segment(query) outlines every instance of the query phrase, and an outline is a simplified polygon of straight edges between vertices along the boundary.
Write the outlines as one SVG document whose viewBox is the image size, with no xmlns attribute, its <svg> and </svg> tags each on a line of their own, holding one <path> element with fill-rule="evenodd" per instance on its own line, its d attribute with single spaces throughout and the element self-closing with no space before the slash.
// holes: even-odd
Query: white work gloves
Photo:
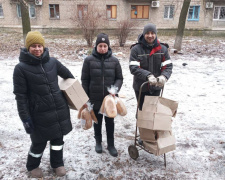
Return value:
<svg viewBox="0 0 225 180">
<path fill-rule="evenodd" d="M 156 86 L 161 87 L 163 87 L 167 81 L 166 77 L 162 75 L 161 74 L 158 78 L 157 76 L 157 82 Z"/>
<path fill-rule="evenodd" d="M 163 87 L 167 81 L 166 77 L 162 75 L 158 76 L 160 77 L 155 78 L 154 75 L 149 75 L 148 78 L 148 80 L 151 86 L 154 86 Z"/>
<path fill-rule="evenodd" d="M 151 86 L 155 86 L 157 83 L 157 79 L 153 76 L 155 75 L 149 75 L 148 78 L 148 80 Z"/>
</svg>

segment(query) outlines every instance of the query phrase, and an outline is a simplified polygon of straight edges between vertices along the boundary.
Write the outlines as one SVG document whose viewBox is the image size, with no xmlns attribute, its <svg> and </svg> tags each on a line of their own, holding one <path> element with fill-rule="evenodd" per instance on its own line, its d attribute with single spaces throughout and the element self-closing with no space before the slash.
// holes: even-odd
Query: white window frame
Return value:
<svg viewBox="0 0 225 180">
<path fill-rule="evenodd" d="M 164 8 L 164 19 L 173 19 L 174 17 L 174 12 L 175 6 L 173 5 L 165 5 Z M 168 8 L 167 18 L 166 16 L 165 18 L 165 10 L 167 6 Z M 171 13 L 170 9 L 171 9 L 172 6 L 173 8 L 172 17 L 170 17 Z"/>
<path fill-rule="evenodd" d="M 213 20 L 216 21 L 225 21 L 225 19 L 219 19 L 220 11 L 221 11 L 221 7 L 224 8 L 225 8 L 225 6 L 215 6 L 214 9 L 213 16 Z M 217 18 L 214 18 L 214 14 L 217 7 L 218 8 L 219 8 L 218 12 L 219 11 L 217 15 Z"/>
<path fill-rule="evenodd" d="M 36 9 L 34 4 L 29 4 L 29 17 L 32 18 L 36 18 Z M 22 14 L 21 16 L 21 8 L 20 4 L 17 4 L 16 8 L 17 6 L 17 17 L 21 18 Z M 35 16 L 33 17 L 31 17 L 31 6 L 35 7 L 34 8 L 34 10 Z"/>
<path fill-rule="evenodd" d="M 17 17 L 21 18 L 21 8 L 20 4 L 17 4 L 16 9 L 17 7 Z"/>
<path fill-rule="evenodd" d="M 29 17 L 32 18 L 36 18 L 36 11 L 35 4 L 29 4 Z M 31 17 L 31 11 L 32 7 L 34 10 L 34 17 Z"/>
<path fill-rule="evenodd" d="M 4 16 L 3 8 L 1 2 L 0 4 L 0 11 L 2 14 L 3 15 L 0 14 L 0 18 L 3 18 Z"/>
</svg>

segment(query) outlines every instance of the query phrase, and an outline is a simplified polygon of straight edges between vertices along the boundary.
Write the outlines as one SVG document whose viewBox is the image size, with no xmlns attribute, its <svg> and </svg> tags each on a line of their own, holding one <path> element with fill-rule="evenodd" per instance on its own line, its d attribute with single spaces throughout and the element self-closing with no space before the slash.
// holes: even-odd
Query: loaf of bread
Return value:
<svg viewBox="0 0 225 180">
<path fill-rule="evenodd" d="M 99 113 L 104 114 L 105 112 L 105 102 L 108 96 L 106 96 L 103 100 L 102 105 L 101 105 Z"/>
<path fill-rule="evenodd" d="M 114 97 L 111 96 L 111 95 L 107 95 L 109 96 L 107 97 L 104 104 L 106 116 L 111 118 L 115 118 L 117 115 L 117 110 L 115 101 Z"/>
<path fill-rule="evenodd" d="M 92 126 L 92 118 L 90 112 L 86 109 L 88 108 L 86 108 L 82 110 L 81 115 L 81 119 L 85 120 L 86 122 L 85 121 L 85 126 L 82 128 L 85 130 L 90 129 Z"/>
<path fill-rule="evenodd" d="M 81 119 L 81 114 L 82 110 L 86 107 L 84 105 L 79 109 L 77 118 L 80 119 Z"/>
<path fill-rule="evenodd" d="M 127 110 L 124 104 L 120 98 L 116 97 L 115 97 L 117 102 L 116 106 L 117 110 L 117 113 L 122 116 L 125 116 L 127 114 Z"/>
<path fill-rule="evenodd" d="M 98 121 L 93 110 L 93 108 L 90 112 L 91 117 L 93 121 L 97 124 L 98 124 Z"/>
</svg>

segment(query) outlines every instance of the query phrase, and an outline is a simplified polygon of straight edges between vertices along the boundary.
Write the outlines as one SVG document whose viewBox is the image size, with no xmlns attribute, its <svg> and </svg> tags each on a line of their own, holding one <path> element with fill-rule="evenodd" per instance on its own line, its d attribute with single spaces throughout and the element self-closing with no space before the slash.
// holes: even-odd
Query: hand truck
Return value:
<svg viewBox="0 0 225 180">
<path fill-rule="evenodd" d="M 151 152 L 143 146 L 143 142 L 139 139 L 140 135 L 137 135 L 137 125 L 138 115 L 138 111 L 140 103 L 141 94 L 143 86 L 149 82 L 147 81 L 143 83 L 140 88 L 138 98 L 136 114 L 136 129 L 135 134 L 134 145 L 130 145 L 128 148 L 128 151 L 131 158 L 135 160 L 139 157 L 139 152 L 137 151 L 142 150 L 143 150 L 151 154 L 154 154 Z M 166 155 L 164 152 L 164 165 L 166 168 Z M 161 91 L 161 96 L 160 94 L 161 98 L 163 93 L 164 88 L 164 86 Z"/>
</svg>

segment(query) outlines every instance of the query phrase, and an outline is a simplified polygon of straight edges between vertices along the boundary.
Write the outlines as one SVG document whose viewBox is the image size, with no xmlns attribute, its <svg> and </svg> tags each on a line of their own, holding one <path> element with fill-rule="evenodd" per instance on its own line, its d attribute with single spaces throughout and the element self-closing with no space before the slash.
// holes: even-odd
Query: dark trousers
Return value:
<svg viewBox="0 0 225 180">
<path fill-rule="evenodd" d="M 47 144 L 47 140 L 46 142 L 40 143 L 36 143 L 32 142 L 29 153 L 28 154 L 27 162 L 26 166 L 28 171 L 30 171 L 38 167 L 39 167 L 41 161 L 42 155 Z M 64 144 L 63 137 L 62 138 L 54 139 L 55 140 L 50 140 L 50 163 L 52 168 L 56 168 L 62 166 L 64 166 L 63 159 L 63 148 L 61 148 L 63 145 Z"/>
<path fill-rule="evenodd" d="M 94 131 L 95 137 L 102 137 L 102 123 L 103 115 L 98 113 L 99 111 L 94 110 L 95 115 L 98 121 L 98 124 L 94 123 Z M 107 139 L 113 139 L 114 137 L 114 118 L 110 118 L 105 116 L 105 122 L 107 137 Z"/>
<path fill-rule="evenodd" d="M 143 103 L 144 101 L 144 97 L 147 96 L 159 96 L 161 91 L 162 90 L 158 90 L 156 91 L 149 93 L 151 92 L 143 92 L 142 91 L 140 100 L 139 105 L 139 109 L 142 110 Z M 137 101 L 138 101 L 139 93 L 139 91 L 135 91 L 135 93 Z"/>
</svg>

